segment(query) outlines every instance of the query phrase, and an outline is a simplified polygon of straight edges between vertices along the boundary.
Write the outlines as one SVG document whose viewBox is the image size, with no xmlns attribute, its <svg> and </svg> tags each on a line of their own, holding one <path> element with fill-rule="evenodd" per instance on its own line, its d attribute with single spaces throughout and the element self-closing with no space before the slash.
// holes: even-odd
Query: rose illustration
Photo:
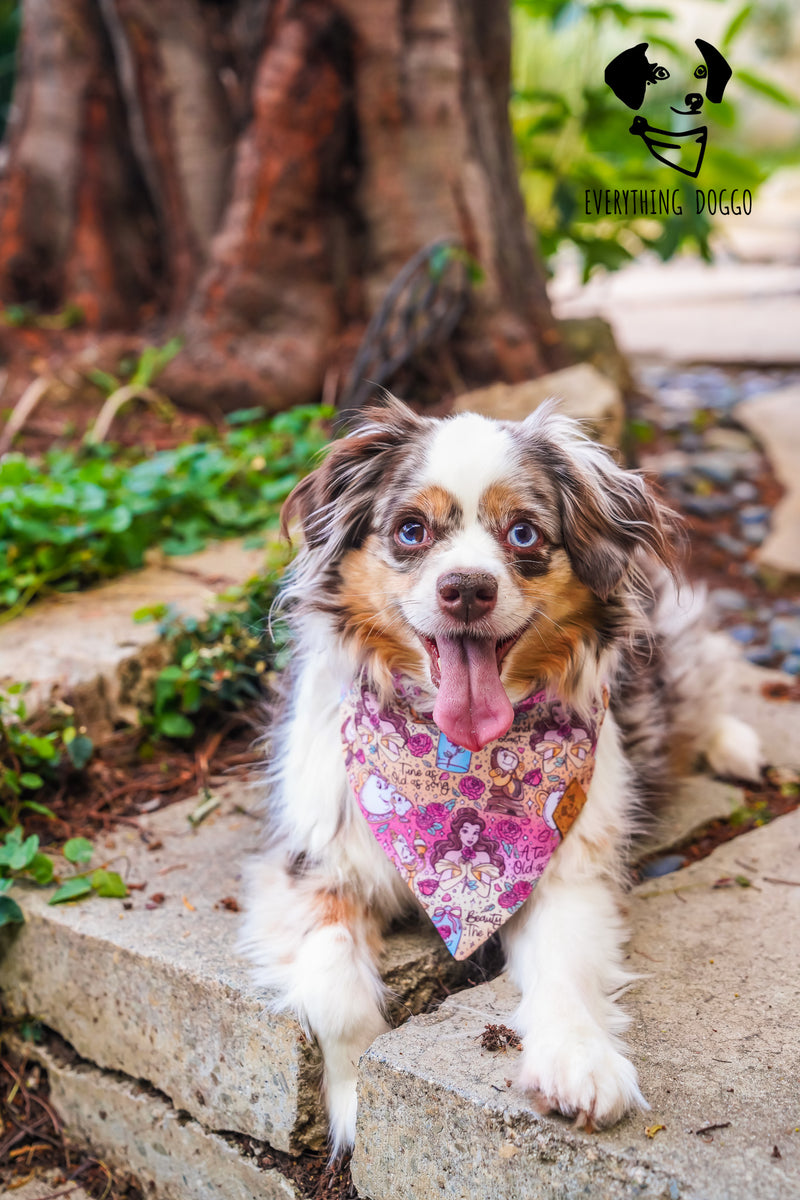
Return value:
<svg viewBox="0 0 800 1200">
<path fill-rule="evenodd" d="M 422 757 L 428 753 L 433 747 L 433 742 L 429 735 L 425 733 L 418 733 L 413 735 L 408 739 L 407 744 L 408 749 L 413 756 L 418 757 Z"/>
<path fill-rule="evenodd" d="M 522 880 L 517 880 L 511 888 L 498 897 L 498 902 L 501 907 L 508 909 L 515 907 L 529 896 L 532 890 L 532 886 L 528 881 Z"/>
<path fill-rule="evenodd" d="M 447 925 L 437 927 L 438 931 L 443 939 L 446 940 L 451 936 L 452 932 L 451 926 Z"/>
<path fill-rule="evenodd" d="M 542 780 L 542 773 L 538 770 L 529 770 L 523 778 L 523 783 L 532 787 L 538 786 Z"/>
<path fill-rule="evenodd" d="M 485 790 L 485 785 L 481 780 L 474 776 L 468 775 L 461 779 L 459 783 L 459 789 L 464 796 L 471 800 L 476 800 L 482 795 Z"/>
<path fill-rule="evenodd" d="M 433 879 L 423 879 L 417 885 L 418 889 L 424 896 L 431 896 L 438 888 L 439 884 L 437 880 Z"/>
<path fill-rule="evenodd" d="M 448 812 L 444 805 L 435 802 L 427 805 L 425 809 L 420 809 L 417 814 L 417 823 L 419 827 L 426 830 L 430 830 L 435 826 L 441 826 L 444 821 L 448 816 Z"/>
<path fill-rule="evenodd" d="M 493 831 L 500 839 L 503 843 L 514 843 L 519 840 L 522 832 L 521 827 L 512 819 L 506 818 L 497 823 Z"/>
</svg>

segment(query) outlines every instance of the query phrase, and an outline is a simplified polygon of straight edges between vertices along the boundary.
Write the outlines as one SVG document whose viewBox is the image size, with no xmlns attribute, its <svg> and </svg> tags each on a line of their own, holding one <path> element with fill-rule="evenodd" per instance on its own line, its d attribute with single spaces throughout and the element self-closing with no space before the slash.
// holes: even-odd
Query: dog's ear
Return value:
<svg viewBox="0 0 800 1200">
<path fill-rule="evenodd" d="M 641 475 L 619 467 L 602 448 L 591 446 L 571 460 L 569 454 L 555 460 L 555 473 L 558 480 L 563 542 L 578 579 L 603 600 L 607 599 L 634 566 L 637 556 L 643 552 L 659 561 L 670 571 L 674 571 L 680 538 L 676 515 L 658 500 Z"/>
<path fill-rule="evenodd" d="M 649 43 L 645 42 L 624 51 L 611 61 L 605 69 L 604 79 L 617 98 L 632 109 L 640 108 L 644 100 L 651 67 L 646 57 L 646 53 Z"/>
<path fill-rule="evenodd" d="M 333 559 L 347 549 L 359 547 L 368 534 L 372 525 L 374 500 L 381 483 L 385 483 L 391 472 L 392 463 L 398 454 L 428 422 L 418 416 L 400 400 L 386 393 L 385 403 L 366 408 L 352 431 L 332 444 L 322 464 L 297 484 L 284 503 L 281 513 L 281 532 L 288 538 L 290 522 L 299 519 L 307 545 L 312 549 L 326 547 Z"/>
<path fill-rule="evenodd" d="M 554 400 L 539 407 L 523 424 L 535 470 L 545 470 L 552 478 L 560 517 L 562 542 L 578 579 L 601 599 L 606 601 L 629 573 L 635 570 L 643 555 L 651 557 L 674 573 L 682 540 L 678 516 L 659 501 L 640 473 L 619 467 L 608 450 L 588 439 L 577 422 L 558 412 Z"/>
<path fill-rule="evenodd" d="M 721 103 L 727 83 L 732 75 L 732 69 L 720 51 L 708 42 L 698 38 L 695 42 L 705 62 L 707 69 L 707 77 L 706 98 L 713 103 Z"/>
</svg>

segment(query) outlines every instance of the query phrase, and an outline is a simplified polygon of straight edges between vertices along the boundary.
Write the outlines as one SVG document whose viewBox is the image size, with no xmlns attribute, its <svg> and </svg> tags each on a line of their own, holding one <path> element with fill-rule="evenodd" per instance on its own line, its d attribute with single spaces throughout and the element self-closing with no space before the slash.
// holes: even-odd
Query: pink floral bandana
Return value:
<svg viewBox="0 0 800 1200">
<path fill-rule="evenodd" d="M 456 959 L 465 959 L 519 908 L 534 889 L 551 856 L 583 808 L 594 769 L 597 739 L 609 700 L 606 688 L 582 717 L 541 690 L 515 707 L 515 719 L 508 733 L 476 753 L 455 745 L 436 727 L 429 712 L 416 712 L 411 702 L 422 694 L 406 681 L 397 681 L 398 699 L 384 710 L 368 687 L 357 682 L 341 702 L 342 734 L 348 781 L 378 843 L 414 893 Z"/>
</svg>

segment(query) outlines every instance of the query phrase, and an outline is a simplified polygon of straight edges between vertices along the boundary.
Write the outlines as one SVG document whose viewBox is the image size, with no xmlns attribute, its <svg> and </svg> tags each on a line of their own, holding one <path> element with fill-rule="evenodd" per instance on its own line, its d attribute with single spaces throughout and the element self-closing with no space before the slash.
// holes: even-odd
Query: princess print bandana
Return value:
<svg viewBox="0 0 800 1200">
<path fill-rule="evenodd" d="M 581 811 L 594 770 L 597 740 L 608 702 L 606 689 L 581 716 L 541 690 L 515 707 L 514 723 L 505 735 L 475 753 L 454 744 L 434 725 L 431 714 L 414 710 L 413 700 L 421 694 L 403 680 L 392 706 L 384 709 L 368 687 L 357 682 L 341 701 L 342 733 L 348 781 L 379 845 L 408 884 L 456 959 L 465 959 L 520 907 L 537 883 L 553 853 Z"/>
</svg>

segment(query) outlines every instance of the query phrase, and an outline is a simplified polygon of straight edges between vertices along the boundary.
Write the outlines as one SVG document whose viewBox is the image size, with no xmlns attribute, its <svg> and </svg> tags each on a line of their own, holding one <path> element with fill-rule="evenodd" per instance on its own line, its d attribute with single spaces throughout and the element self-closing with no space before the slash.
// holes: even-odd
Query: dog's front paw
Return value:
<svg viewBox="0 0 800 1200">
<path fill-rule="evenodd" d="M 614 1124 L 631 1109 L 649 1107 L 641 1094 L 634 1066 L 616 1047 L 610 1037 L 599 1029 L 570 1030 L 569 1035 L 554 1039 L 534 1035 L 523 1042 L 523 1054 L 518 1081 L 525 1090 L 531 1093 L 536 1109 L 543 1113 L 555 1111 L 576 1119 L 577 1126 L 591 1129 Z"/>
</svg>

